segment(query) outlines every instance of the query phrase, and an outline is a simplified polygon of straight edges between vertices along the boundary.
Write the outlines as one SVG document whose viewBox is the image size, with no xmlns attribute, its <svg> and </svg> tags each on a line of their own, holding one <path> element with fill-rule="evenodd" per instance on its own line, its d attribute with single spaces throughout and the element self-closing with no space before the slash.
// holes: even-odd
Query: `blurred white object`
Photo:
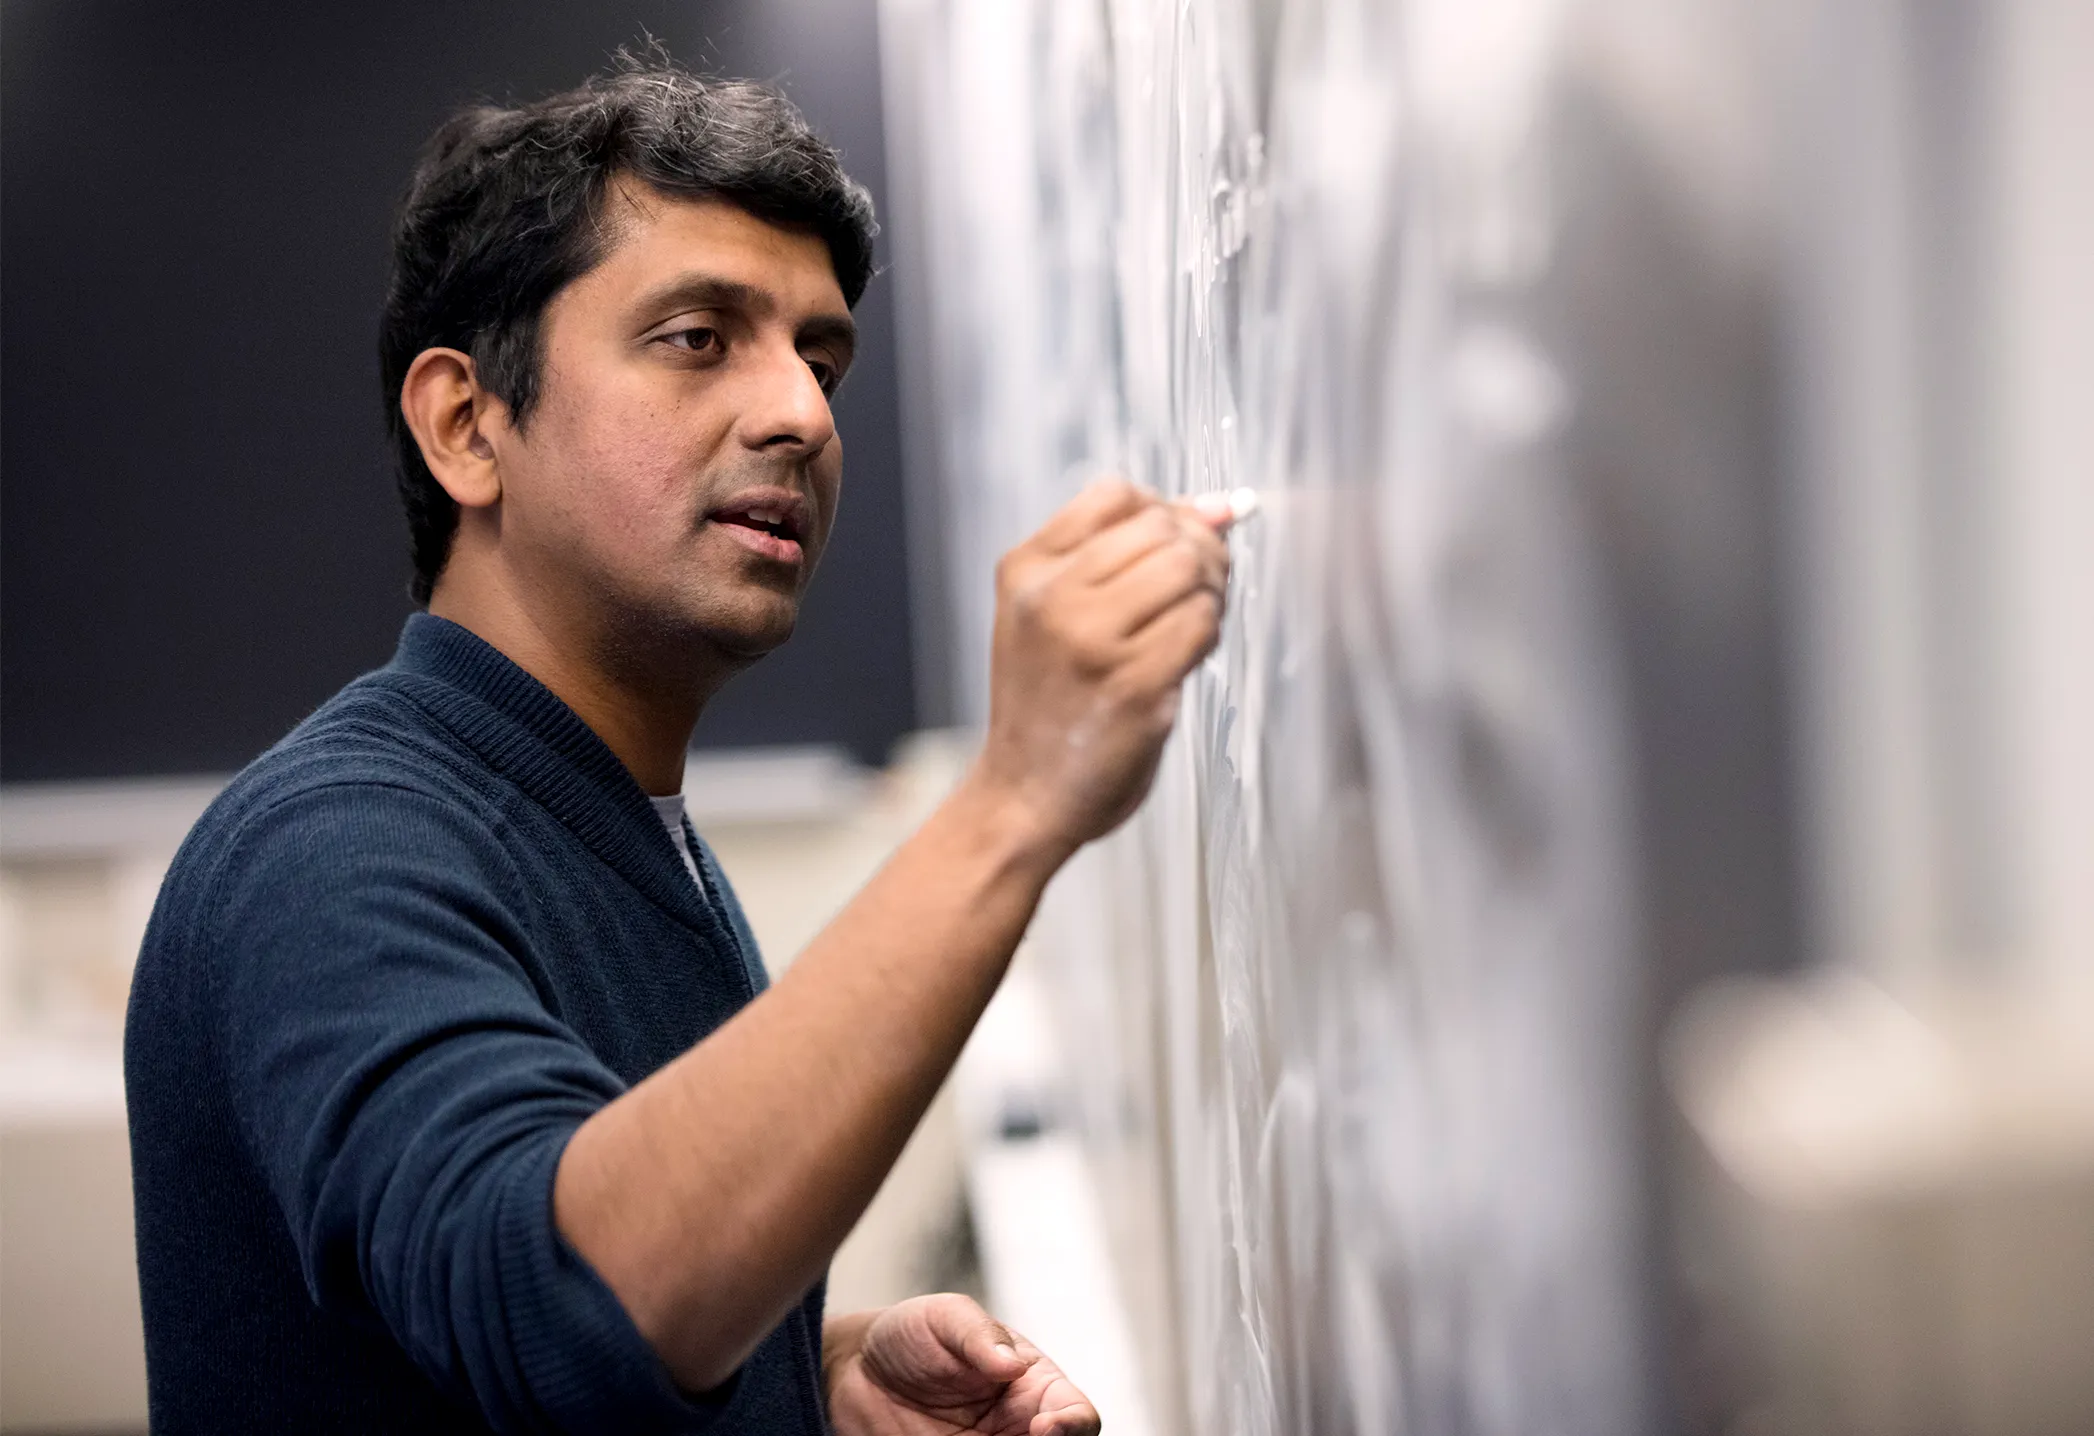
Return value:
<svg viewBox="0 0 2094 1436">
<path fill-rule="evenodd" d="M 119 1041 L 132 966 L 165 869 L 189 827 L 223 784 L 219 778 L 14 785 L 0 792 L 0 1430 L 113 1432 L 146 1428 L 146 1391 Z"/>
<path fill-rule="evenodd" d="M 1938 988 L 1912 1006 L 1859 978 L 1830 976 L 1808 984 L 1727 985 L 1698 1000 L 1675 1035 L 1671 1087 L 1704 1156 L 1692 1220 L 1715 1305 L 1741 1324 L 1741 1348 L 1759 1364 L 1738 1395 L 1759 1430 L 1865 1436 L 1936 1432 L 1967 1436 L 2080 1436 L 2094 1427 L 2094 1031 L 2080 1015 L 1997 987 Z"/>
<path fill-rule="evenodd" d="M 112 1038 L 119 1032 L 133 964 L 165 870 L 186 832 L 223 785 L 222 777 L 12 785 L 0 790 L 0 1042 L 11 1029 Z"/>
<path fill-rule="evenodd" d="M 1091 1163 L 1076 1133 L 1068 1127 L 1069 1079 L 1035 975 L 1021 954 L 979 1023 L 952 1078 L 971 1210 L 989 1310 L 1046 1352 L 1093 1402 L 1113 1436 L 1155 1436 L 1132 1335 Z"/>
<path fill-rule="evenodd" d="M 0 1431 L 145 1431 L 146 1401 L 143 1338 L 133 1248 L 132 1209 L 120 1057 L 108 1042 L 14 1036 L 0 1039 Z"/>
<path fill-rule="evenodd" d="M 865 801 L 874 775 L 843 750 L 828 744 L 733 750 L 695 750 L 687 757 L 684 785 L 687 816 L 702 834 L 718 823 L 812 822 L 845 817 Z"/>
</svg>

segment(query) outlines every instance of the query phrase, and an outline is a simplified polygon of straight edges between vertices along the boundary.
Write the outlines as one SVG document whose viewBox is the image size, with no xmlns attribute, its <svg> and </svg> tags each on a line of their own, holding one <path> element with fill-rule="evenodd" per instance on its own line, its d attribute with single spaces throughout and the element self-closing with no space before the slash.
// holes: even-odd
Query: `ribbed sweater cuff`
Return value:
<svg viewBox="0 0 2094 1436">
<path fill-rule="evenodd" d="M 555 1430 L 577 1432 L 686 1433 L 704 1431 L 732 1402 L 740 1375 L 700 1399 L 684 1395 L 608 1286 L 559 1233 L 553 1219 L 553 1179 L 564 1143 L 549 1143 L 512 1185 L 498 1224 L 504 1303 L 522 1379 Z"/>
</svg>

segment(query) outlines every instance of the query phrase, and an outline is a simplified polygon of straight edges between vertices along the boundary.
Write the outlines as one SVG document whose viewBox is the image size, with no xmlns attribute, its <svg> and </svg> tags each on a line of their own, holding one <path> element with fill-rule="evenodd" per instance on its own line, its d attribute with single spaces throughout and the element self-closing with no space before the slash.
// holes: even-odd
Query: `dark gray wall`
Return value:
<svg viewBox="0 0 2094 1436">
<path fill-rule="evenodd" d="M 865 739 L 835 734 L 865 756 L 880 753 L 920 718 L 912 664 L 908 544 L 890 239 L 885 232 L 878 238 L 878 273 L 855 312 L 861 331 L 861 355 L 835 404 L 846 453 L 846 477 L 839 525 L 799 631 L 790 646 L 724 693 L 699 727 L 701 741 L 755 743 L 787 714 L 829 714 L 832 726 L 849 713 Z M 841 150 L 849 172 L 872 190 L 884 222 L 889 212 L 875 0 L 747 0 L 719 43 L 735 71 L 780 84 L 819 131 Z"/>
<path fill-rule="evenodd" d="M 823 6 L 823 23 L 787 25 L 763 2 L 574 6 L 542 0 L 306 7 L 235 1 L 204 7 L 117 0 L 10 0 L 0 12 L 0 627 L 0 774 L 6 781 L 232 769 L 247 760 L 353 675 L 384 661 L 406 612 L 404 535 L 383 445 L 373 343 L 390 207 L 422 138 L 457 102 L 536 95 L 572 84 L 645 29 L 698 69 L 781 78 L 884 200 L 872 2 Z M 884 277 L 860 306 L 864 358 L 837 402 L 849 456 L 840 526 L 794 642 L 730 688 L 700 727 L 701 744 L 837 741 L 873 760 L 914 723 L 891 304 Z"/>
</svg>

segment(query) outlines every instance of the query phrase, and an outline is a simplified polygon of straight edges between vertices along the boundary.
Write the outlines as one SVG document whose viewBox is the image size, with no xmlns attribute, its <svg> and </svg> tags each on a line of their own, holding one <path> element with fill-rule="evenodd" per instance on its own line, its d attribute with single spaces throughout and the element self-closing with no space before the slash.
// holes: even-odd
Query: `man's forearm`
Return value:
<svg viewBox="0 0 2094 1436">
<path fill-rule="evenodd" d="M 1064 853 L 1041 836 L 1022 810 L 981 782 L 966 782 L 812 944 L 773 988 L 700 1044 L 594 1115 L 570 1141 L 555 1179 L 555 1216 L 561 1232 L 607 1282 L 681 1385 L 700 1391 L 724 1382 L 814 1280 L 873 1195 L 961 1049 Z"/>
</svg>

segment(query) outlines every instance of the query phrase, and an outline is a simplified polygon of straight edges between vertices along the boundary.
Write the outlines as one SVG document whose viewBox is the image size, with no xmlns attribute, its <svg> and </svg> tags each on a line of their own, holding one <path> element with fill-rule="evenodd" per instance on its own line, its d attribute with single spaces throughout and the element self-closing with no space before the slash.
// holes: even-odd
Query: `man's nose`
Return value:
<svg viewBox="0 0 2094 1436">
<path fill-rule="evenodd" d="M 756 362 L 749 376 L 749 396 L 740 425 L 744 443 L 753 449 L 791 451 L 811 458 L 831 441 L 836 433 L 828 399 L 809 364 L 793 349 L 766 351 Z"/>
</svg>

